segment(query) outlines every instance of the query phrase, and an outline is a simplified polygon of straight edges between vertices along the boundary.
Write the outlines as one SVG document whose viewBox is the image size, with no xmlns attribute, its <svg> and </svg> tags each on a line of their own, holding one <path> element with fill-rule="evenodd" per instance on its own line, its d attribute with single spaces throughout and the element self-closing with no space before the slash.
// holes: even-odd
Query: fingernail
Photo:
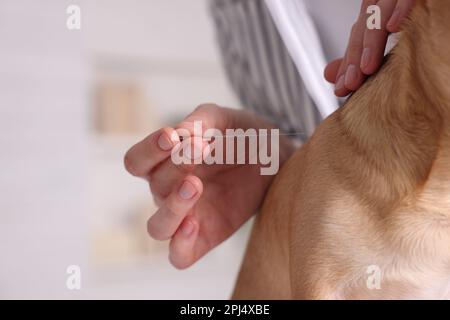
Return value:
<svg viewBox="0 0 450 320">
<path fill-rule="evenodd" d="M 160 148 L 164 151 L 169 151 L 173 146 L 172 142 L 169 138 L 165 133 L 162 133 L 159 138 L 158 140 L 158 144 Z"/>
<path fill-rule="evenodd" d="M 336 91 L 337 91 L 341 90 L 344 86 L 345 82 L 345 77 L 343 74 L 338 80 L 336 84 L 336 88 L 335 86 Z"/>
<path fill-rule="evenodd" d="M 184 181 L 184 182 L 180 188 L 179 190 L 179 194 L 182 199 L 187 200 L 188 200 L 194 197 L 197 192 L 195 187 L 192 183 L 188 181 Z"/>
<path fill-rule="evenodd" d="M 390 29 L 396 27 L 399 22 L 400 14 L 400 10 L 398 9 L 396 9 L 393 13 L 389 21 L 388 20 L 387 28 Z"/>
<path fill-rule="evenodd" d="M 194 223 L 188 220 L 183 223 L 182 232 L 185 237 L 188 237 L 193 233 L 194 229 Z"/>
<path fill-rule="evenodd" d="M 362 55 L 361 64 L 361 68 L 364 69 L 369 65 L 371 57 L 371 49 L 369 48 L 364 48 Z"/>
<path fill-rule="evenodd" d="M 349 65 L 346 72 L 345 77 L 345 86 L 348 88 L 353 86 L 357 79 L 357 70 L 355 65 Z"/>
</svg>

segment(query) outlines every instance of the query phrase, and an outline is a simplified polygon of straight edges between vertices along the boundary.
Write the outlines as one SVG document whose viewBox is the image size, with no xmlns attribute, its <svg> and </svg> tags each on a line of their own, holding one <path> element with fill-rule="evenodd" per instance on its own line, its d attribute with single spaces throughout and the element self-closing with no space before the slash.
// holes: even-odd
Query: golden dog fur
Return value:
<svg viewBox="0 0 450 320">
<path fill-rule="evenodd" d="M 411 299 L 450 298 L 450 25 L 450 0 L 426 0 L 418 2 L 403 29 L 400 41 L 381 70 L 347 101 L 345 105 L 325 120 L 312 137 L 288 162 L 275 180 L 267 196 L 261 212 L 257 217 L 238 280 L 233 299 Z M 377 265 L 382 272 L 380 289 L 368 289 L 368 266 Z"/>
</svg>

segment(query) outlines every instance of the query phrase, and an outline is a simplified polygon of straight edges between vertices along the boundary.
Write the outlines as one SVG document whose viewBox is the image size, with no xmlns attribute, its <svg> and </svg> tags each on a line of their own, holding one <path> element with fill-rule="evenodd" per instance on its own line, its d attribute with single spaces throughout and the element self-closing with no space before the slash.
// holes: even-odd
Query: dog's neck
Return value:
<svg viewBox="0 0 450 320">
<path fill-rule="evenodd" d="M 366 172 L 361 173 L 360 181 L 367 180 L 374 184 L 369 202 L 390 206 L 407 196 L 412 194 L 427 182 L 437 160 L 450 163 L 450 90 L 444 86 L 450 78 L 450 58 L 442 49 L 448 44 L 439 42 L 444 22 L 439 20 L 441 16 L 436 17 L 438 8 L 429 8 L 429 1 L 423 1 L 414 10 L 411 24 L 406 26 L 400 41 L 382 70 L 350 98 L 340 114 L 342 126 L 348 136 L 352 138 L 359 153 L 364 153 L 371 163 Z M 449 4 L 444 4 L 445 10 L 450 9 Z"/>
</svg>

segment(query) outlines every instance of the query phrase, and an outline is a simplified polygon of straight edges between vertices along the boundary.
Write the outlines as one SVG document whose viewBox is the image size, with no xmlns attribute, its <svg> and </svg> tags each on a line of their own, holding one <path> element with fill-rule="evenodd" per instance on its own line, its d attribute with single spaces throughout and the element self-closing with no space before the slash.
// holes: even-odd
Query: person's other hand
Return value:
<svg viewBox="0 0 450 320">
<path fill-rule="evenodd" d="M 347 49 L 344 57 L 333 61 L 328 64 L 325 70 L 325 79 L 335 85 L 335 94 L 340 97 L 344 97 L 356 90 L 362 85 L 366 77 L 376 72 L 381 66 L 389 33 L 399 32 L 401 24 L 408 15 L 416 0 L 363 0 L 360 13 L 357 22 L 353 25 Z M 366 26 L 368 16 L 367 9 L 371 5 L 378 5 L 381 11 L 381 29 L 376 29 L 370 30 Z"/>
<path fill-rule="evenodd" d="M 159 208 L 149 220 L 147 226 L 150 236 L 158 240 L 170 240 L 169 251 L 169 259 L 176 268 L 187 268 L 231 235 L 259 209 L 273 176 L 260 176 L 260 165 L 222 165 L 218 164 L 176 165 L 172 162 L 171 151 L 180 141 L 176 130 L 183 127 L 192 133 L 194 121 L 202 120 L 203 130 L 214 127 L 224 133 L 226 129 L 273 128 L 252 113 L 210 105 L 204 105 L 199 107 L 175 128 L 163 128 L 151 134 L 146 138 L 132 147 L 125 155 L 125 167 L 132 175 L 144 178 L 150 183 L 150 189 Z M 294 150 L 288 138 L 280 136 L 280 167 Z"/>
</svg>

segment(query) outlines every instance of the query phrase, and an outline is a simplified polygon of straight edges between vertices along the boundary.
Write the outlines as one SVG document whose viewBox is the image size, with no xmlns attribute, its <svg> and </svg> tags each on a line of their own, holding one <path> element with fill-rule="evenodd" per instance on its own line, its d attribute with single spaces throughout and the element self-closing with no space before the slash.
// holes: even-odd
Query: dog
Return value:
<svg viewBox="0 0 450 320">
<path fill-rule="evenodd" d="M 308 142 L 296 152 L 283 167 L 271 186 L 261 210 L 256 219 L 234 291 L 232 299 L 450 299 L 450 41 L 450 1 L 424 0 L 417 3 L 404 26 L 398 43 L 379 72 L 350 97 L 345 104 L 322 123 Z"/>
</svg>

